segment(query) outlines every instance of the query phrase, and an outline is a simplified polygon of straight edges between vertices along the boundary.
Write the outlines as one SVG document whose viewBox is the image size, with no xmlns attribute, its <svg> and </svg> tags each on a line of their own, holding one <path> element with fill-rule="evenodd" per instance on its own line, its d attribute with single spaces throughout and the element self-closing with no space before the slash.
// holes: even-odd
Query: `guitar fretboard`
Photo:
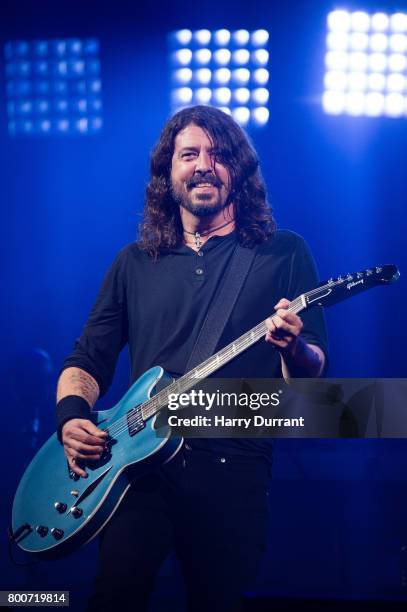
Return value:
<svg viewBox="0 0 407 612">
<path fill-rule="evenodd" d="M 203 362 L 201 364 L 167 386 L 151 398 L 142 404 L 141 409 L 143 418 L 146 419 L 154 415 L 162 408 L 168 404 L 168 398 L 169 394 L 174 393 L 179 394 L 184 393 L 193 388 L 197 381 L 204 379 L 230 361 L 262 338 L 263 338 L 267 331 L 266 322 L 264 320 L 234 341 L 226 346 Z M 291 302 L 288 311 L 297 313 L 306 308 L 306 303 L 305 294 L 299 296 Z M 271 318 L 272 319 L 278 315 L 274 314 Z"/>
</svg>

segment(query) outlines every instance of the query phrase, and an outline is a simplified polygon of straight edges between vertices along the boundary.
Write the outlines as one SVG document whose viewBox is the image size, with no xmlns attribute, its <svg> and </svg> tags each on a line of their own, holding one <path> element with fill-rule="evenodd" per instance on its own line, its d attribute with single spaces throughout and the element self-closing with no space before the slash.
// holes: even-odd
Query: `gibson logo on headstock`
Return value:
<svg viewBox="0 0 407 612">
<path fill-rule="evenodd" d="M 349 290 L 353 287 L 359 284 L 363 284 L 364 283 L 364 279 L 360 279 L 359 281 L 352 282 L 347 284 L 347 289 Z"/>
</svg>

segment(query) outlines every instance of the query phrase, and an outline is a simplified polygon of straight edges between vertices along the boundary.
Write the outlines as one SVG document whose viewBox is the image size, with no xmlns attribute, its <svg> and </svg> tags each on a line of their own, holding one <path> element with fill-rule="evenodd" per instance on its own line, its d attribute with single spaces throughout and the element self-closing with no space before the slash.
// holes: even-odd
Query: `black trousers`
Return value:
<svg viewBox="0 0 407 612">
<path fill-rule="evenodd" d="M 239 609 L 239 601 L 244 590 L 248 589 L 256 578 L 266 545 L 269 519 L 269 495 L 270 469 L 268 461 L 260 457 L 215 456 L 204 451 L 192 450 L 187 443 L 174 459 L 158 470 L 140 478 L 133 483 L 115 514 L 101 533 L 97 575 L 88 608 L 89 612 L 104 612 L 116 610 L 142 612 L 148 610 L 148 602 L 160 566 L 171 550 L 175 549 L 185 578 L 188 612 L 234 612 Z"/>
</svg>

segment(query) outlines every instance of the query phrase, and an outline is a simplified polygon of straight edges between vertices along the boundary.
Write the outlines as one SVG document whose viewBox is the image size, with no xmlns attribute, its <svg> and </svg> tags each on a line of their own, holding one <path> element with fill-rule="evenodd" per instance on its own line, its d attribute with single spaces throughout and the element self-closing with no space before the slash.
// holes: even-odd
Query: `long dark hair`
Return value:
<svg viewBox="0 0 407 612">
<path fill-rule="evenodd" d="M 210 106 L 195 106 L 181 110 L 168 121 L 152 154 L 150 167 L 151 179 L 146 189 L 146 198 L 143 218 L 140 225 L 140 237 L 137 244 L 155 258 L 164 253 L 183 244 L 183 230 L 180 218 L 179 209 L 171 194 L 171 167 L 176 135 L 188 125 L 193 124 L 204 130 L 220 155 L 220 162 L 227 167 L 231 178 L 231 199 L 235 207 L 235 223 L 238 241 L 241 245 L 249 247 L 266 240 L 275 231 L 275 224 L 270 206 L 267 200 L 266 188 L 260 172 L 257 155 L 244 132 L 232 118 L 222 111 Z"/>
</svg>

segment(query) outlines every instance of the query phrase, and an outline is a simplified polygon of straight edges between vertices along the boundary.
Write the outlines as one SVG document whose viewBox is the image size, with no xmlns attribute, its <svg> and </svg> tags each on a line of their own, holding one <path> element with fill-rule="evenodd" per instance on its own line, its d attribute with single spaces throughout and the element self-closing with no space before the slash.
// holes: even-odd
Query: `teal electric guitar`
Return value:
<svg viewBox="0 0 407 612">
<path fill-rule="evenodd" d="M 57 557 L 69 553 L 98 534 L 114 513 L 130 486 L 132 480 L 163 463 L 170 461 L 183 445 L 183 439 L 171 436 L 170 427 L 164 426 L 157 430 L 157 417 L 160 411 L 167 406 L 169 393 L 184 393 L 264 337 L 267 329 L 263 321 L 177 380 L 173 380 L 160 366 L 151 368 L 136 381 L 117 405 L 109 410 L 94 412 L 91 418 L 98 427 L 108 431 L 107 449 L 99 460 L 87 462 L 88 478 L 81 478 L 70 470 L 62 447 L 55 433 L 41 448 L 25 471 L 16 493 L 13 506 L 11 538 L 25 551 L 47 557 Z M 294 299 L 288 309 L 296 314 L 314 306 L 329 306 L 377 285 L 393 283 L 400 275 L 395 265 L 385 265 L 328 281 Z"/>
</svg>

